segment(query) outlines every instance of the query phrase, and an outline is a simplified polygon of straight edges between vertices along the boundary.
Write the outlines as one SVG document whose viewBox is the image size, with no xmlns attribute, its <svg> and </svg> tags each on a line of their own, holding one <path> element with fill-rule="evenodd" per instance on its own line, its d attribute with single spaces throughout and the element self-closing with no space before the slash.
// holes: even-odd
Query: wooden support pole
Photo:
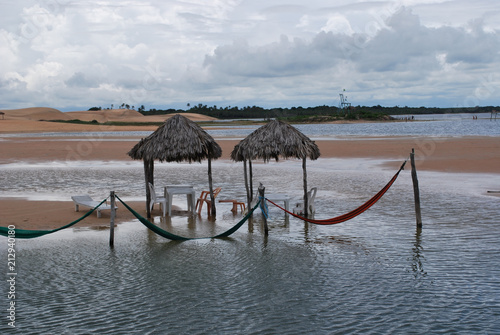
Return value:
<svg viewBox="0 0 500 335">
<path fill-rule="evenodd" d="M 253 200 L 253 195 L 254 197 L 253 190 L 253 176 L 252 163 L 251 159 L 248 160 L 249 166 L 249 178 L 250 196 L 250 202 L 254 201 Z"/>
<path fill-rule="evenodd" d="M 112 191 L 110 193 L 110 204 L 111 208 L 110 221 L 110 238 L 109 243 L 111 248 L 115 247 L 114 246 L 114 231 L 116 211 L 115 200 L 115 193 L 116 192 Z"/>
<path fill-rule="evenodd" d="M 148 177 L 149 171 L 148 166 L 148 162 L 145 158 L 143 162 L 144 166 L 144 175 L 145 179 L 146 197 L 146 208 L 147 218 L 150 219 L 151 217 L 149 204 L 150 202 L 150 192 L 148 184 L 149 180 Z"/>
<path fill-rule="evenodd" d="M 304 213 L 305 217 L 308 217 L 308 206 L 309 206 L 308 202 L 308 198 L 307 194 L 308 192 L 307 179 L 306 161 L 306 157 L 304 157 L 302 162 L 303 174 L 303 186 L 304 194 L 303 198 L 304 202 Z"/>
<path fill-rule="evenodd" d="M 216 211 L 215 200 L 213 190 L 212 172 L 211 159 L 209 156 L 208 161 L 208 175 L 209 189 L 210 193 L 211 205 L 210 203 L 211 208 L 210 212 L 212 217 L 215 219 L 216 217 Z"/>
<path fill-rule="evenodd" d="M 260 206 L 263 213 L 264 227 L 265 236 L 266 236 L 270 233 L 269 232 L 267 221 L 267 217 L 268 213 L 267 212 L 267 208 L 265 205 L 265 188 L 261 182 L 258 189 L 259 195 L 261 197 L 261 201 Z"/>
<path fill-rule="evenodd" d="M 422 228 L 422 226 L 421 211 L 419 190 L 417 174 L 415 164 L 414 152 L 414 148 L 412 148 L 412 151 L 410 155 L 412 172 L 412 176 L 414 192 L 415 209 L 417 230 Z"/>
<path fill-rule="evenodd" d="M 144 172 L 145 176 L 146 198 L 146 208 L 147 218 L 150 219 L 151 217 L 151 210 L 150 206 L 151 196 L 148 183 L 149 184 L 150 183 L 154 185 L 154 161 L 152 160 L 148 160 L 144 159 Z"/>
<path fill-rule="evenodd" d="M 247 208 L 251 208 L 251 198 L 249 186 L 248 179 L 247 165 L 247 161 L 246 159 L 243 161 L 244 165 L 244 178 L 246 191 L 247 199 Z"/>
</svg>

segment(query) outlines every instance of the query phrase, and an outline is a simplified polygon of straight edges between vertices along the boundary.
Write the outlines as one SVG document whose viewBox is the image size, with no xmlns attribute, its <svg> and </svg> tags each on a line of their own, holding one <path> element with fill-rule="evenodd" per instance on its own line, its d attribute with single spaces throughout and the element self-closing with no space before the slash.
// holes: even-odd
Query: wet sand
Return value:
<svg viewBox="0 0 500 335">
<path fill-rule="evenodd" d="M 316 140 L 321 153 L 321 158 L 369 158 L 386 160 L 395 164 L 407 158 L 414 147 L 418 169 L 445 172 L 500 173 L 500 140 L 495 137 L 435 138 L 391 137 L 393 138 L 347 138 L 335 140 Z M 97 137 L 66 138 L 62 137 L 40 138 L 8 138 L 1 142 L 0 151 L 0 164 L 19 162 L 40 162 L 84 160 L 113 161 L 129 161 L 128 152 L 141 138 L 107 138 Z M 230 154 L 238 140 L 228 140 L 217 138 L 216 140 L 222 148 L 222 159 L 230 159 Z"/>
<path fill-rule="evenodd" d="M 429 171 L 500 174 L 500 139 L 493 137 L 439 138 L 405 137 L 375 138 L 350 138 L 316 140 L 322 157 L 348 158 L 369 158 L 383 160 L 388 167 L 397 167 L 409 156 L 411 149 L 415 147 L 417 169 Z M 71 160 L 130 161 L 127 153 L 137 142 L 140 138 L 105 138 L 97 135 L 92 138 L 83 136 L 79 138 L 51 137 L 38 138 L 34 137 L 19 137 L 3 138 L 0 143 L 0 164 L 19 162 L 46 162 Z M 0 198 L 0 226 L 14 225 L 18 228 L 27 229 L 50 229 L 64 225 L 80 217 L 85 211 L 75 212 L 73 202 L 47 201 L 27 201 L 23 199 Z M 109 226 L 109 212 L 105 211 L 99 220 L 94 213 L 76 226 Z M 234 139 L 228 140 L 216 138 L 223 151 L 222 159 L 227 160 L 233 148 L 239 141 Z M 111 131 L 98 126 L 63 125 L 58 131 L 87 131 L 99 129 L 105 131 Z M 123 209 L 118 211 L 116 223 L 130 221 L 134 217 Z M 145 207 L 144 202 L 133 203 L 133 207 L 145 216 Z M 154 127 L 140 127 L 139 130 L 154 130 Z M 120 127 L 119 130 L 136 130 L 138 128 L 128 129 Z M 154 215 L 160 214 L 159 210 L 155 209 Z M 1 127 L 0 134 L 7 128 Z M 44 129 L 42 131 L 57 131 Z M 50 128 L 55 124 L 50 123 Z"/>
</svg>

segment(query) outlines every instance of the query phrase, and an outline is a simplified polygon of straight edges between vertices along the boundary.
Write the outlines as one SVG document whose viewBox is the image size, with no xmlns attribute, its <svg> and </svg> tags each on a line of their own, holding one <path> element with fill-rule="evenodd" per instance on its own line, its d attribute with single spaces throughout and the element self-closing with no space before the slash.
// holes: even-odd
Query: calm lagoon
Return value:
<svg viewBox="0 0 500 335">
<path fill-rule="evenodd" d="M 0 332 L 6 334 L 377 334 L 496 334 L 500 328 L 500 198 L 485 193 L 493 184 L 498 187 L 498 175 L 419 172 L 424 229 L 416 231 L 411 178 L 407 168 L 382 199 L 368 211 L 352 220 L 335 226 L 315 226 L 287 216 L 277 208 L 270 207 L 270 234 L 264 237 L 260 212 L 232 236 L 224 239 L 202 239 L 179 242 L 170 241 L 154 234 L 136 220 L 119 224 L 116 230 L 114 250 L 108 247 L 109 231 L 78 227 L 31 240 L 17 240 L 16 333 L 7 326 L 7 281 L 0 281 L 4 314 Z M 143 190 L 142 165 L 135 162 L 63 162 L 55 164 L 7 164 L 2 167 L 2 194 L 9 196 L 27 195 L 66 201 L 69 194 L 78 190 L 103 195 L 112 188 L 126 201 L 141 199 Z M 379 161 L 359 159 L 320 159 L 308 164 L 309 186 L 318 186 L 316 219 L 330 218 L 354 209 L 380 190 L 395 172 L 382 167 Z M 264 183 L 268 192 L 286 192 L 296 200 L 300 198 L 302 177 L 301 162 L 292 160 L 278 163 L 254 164 L 255 181 Z M 215 224 L 185 215 L 174 216 L 171 220 L 154 219 L 158 225 L 180 235 L 209 236 L 227 229 L 242 218 L 220 204 Z M 195 183 L 198 192 L 206 187 L 206 164 L 159 164 L 155 172 L 157 182 Z M 214 183 L 223 187 L 221 197 L 243 199 L 242 164 L 214 162 Z M 0 236 L 0 253 L 6 255 L 7 239 Z M 376 125 L 369 135 L 384 133 Z M 410 123 L 433 124 L 438 121 Z M 325 135 L 306 132 L 309 136 Z M 349 129 L 353 136 L 359 130 Z"/>
</svg>

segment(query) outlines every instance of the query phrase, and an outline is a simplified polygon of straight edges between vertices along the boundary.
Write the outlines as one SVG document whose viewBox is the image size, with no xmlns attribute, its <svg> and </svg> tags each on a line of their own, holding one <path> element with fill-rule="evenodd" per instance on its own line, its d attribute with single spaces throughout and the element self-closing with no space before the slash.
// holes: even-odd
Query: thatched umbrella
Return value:
<svg viewBox="0 0 500 335">
<path fill-rule="evenodd" d="M 153 133 L 136 144 L 127 154 L 133 159 L 140 159 L 144 161 L 144 165 L 146 188 L 147 216 L 150 217 L 150 210 L 148 205 L 151 198 L 148 183 L 154 184 L 154 160 L 158 160 L 161 162 L 179 162 L 186 161 L 190 163 L 195 162 L 200 162 L 205 159 L 208 159 L 208 174 L 209 186 L 212 202 L 212 212 L 215 216 L 215 203 L 213 197 L 213 192 L 211 166 L 211 160 L 219 158 L 222 154 L 222 150 L 215 140 L 198 125 L 184 116 L 177 114 L 169 119 Z"/>
<path fill-rule="evenodd" d="M 250 204 L 253 195 L 252 178 L 252 170 L 251 161 L 255 159 L 263 159 L 265 163 L 273 159 L 278 161 L 280 157 L 285 159 L 290 158 L 295 158 L 302 159 L 303 174 L 304 196 L 305 214 L 307 215 L 308 200 L 307 197 L 307 182 L 306 159 L 316 160 L 320 155 L 319 147 L 310 139 L 294 127 L 288 124 L 278 120 L 274 120 L 257 129 L 236 145 L 231 154 L 231 159 L 235 161 L 244 161 L 245 184 L 247 189 L 247 199 Z M 250 178 L 250 190 L 248 186 L 246 166 L 247 160 L 249 162 Z"/>
</svg>

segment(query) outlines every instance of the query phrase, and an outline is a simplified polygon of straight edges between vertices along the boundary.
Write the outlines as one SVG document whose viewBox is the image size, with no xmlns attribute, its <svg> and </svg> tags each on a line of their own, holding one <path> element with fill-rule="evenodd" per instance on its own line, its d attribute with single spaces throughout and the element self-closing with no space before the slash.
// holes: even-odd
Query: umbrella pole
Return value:
<svg viewBox="0 0 500 335">
<path fill-rule="evenodd" d="M 146 160 L 145 158 L 144 163 L 145 184 L 146 188 L 146 205 L 147 219 L 151 218 L 151 214 L 150 207 L 151 196 L 148 183 L 150 183 L 154 185 L 154 162 L 151 160 Z"/>
<path fill-rule="evenodd" d="M 212 174 L 211 162 L 211 158 L 209 157 L 208 157 L 208 177 L 210 194 L 211 202 L 211 214 L 215 219 L 216 215 L 216 211 L 215 202 L 213 191 Z"/>
<path fill-rule="evenodd" d="M 251 196 L 249 190 L 248 178 L 247 167 L 247 163 L 246 158 L 243 162 L 244 166 L 244 176 L 245 186 L 247 198 L 247 208 L 250 208 L 251 206 L 251 200 L 252 202 Z"/>
<path fill-rule="evenodd" d="M 306 159 L 304 156 L 302 164 L 303 172 L 303 179 L 304 197 L 304 211 L 306 218 L 308 215 L 308 198 L 307 194 L 308 190 L 307 181 Z"/>
<path fill-rule="evenodd" d="M 253 200 L 253 177 L 252 162 L 250 158 L 249 161 L 249 175 L 250 193 L 250 202 L 254 201 Z"/>
</svg>

